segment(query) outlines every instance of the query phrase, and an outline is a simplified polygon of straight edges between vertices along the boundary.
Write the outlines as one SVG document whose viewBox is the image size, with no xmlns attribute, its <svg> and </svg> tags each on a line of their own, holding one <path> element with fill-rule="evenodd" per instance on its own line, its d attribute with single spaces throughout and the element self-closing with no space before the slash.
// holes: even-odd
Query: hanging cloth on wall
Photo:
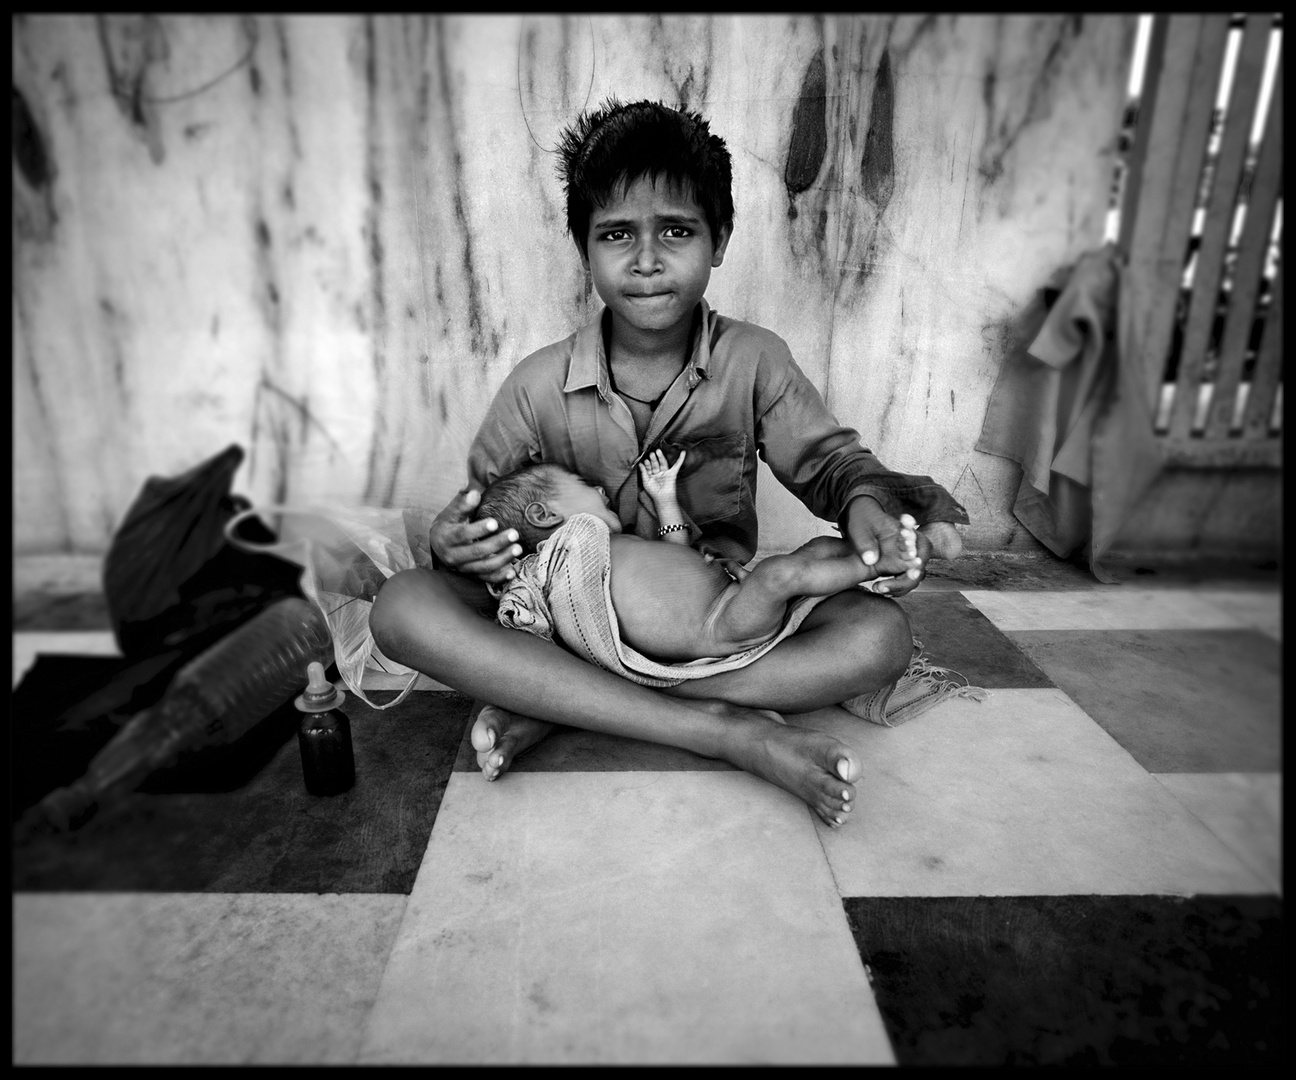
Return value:
<svg viewBox="0 0 1296 1080">
<path fill-rule="evenodd" d="M 1087 544 L 1089 567 L 1099 582 L 1115 583 L 1100 561 L 1164 465 L 1144 391 L 1142 370 L 1133 349 L 1133 318 L 1124 266 L 1116 247 L 1109 245 L 1080 257 L 1030 346 L 1007 357 L 990 398 L 976 450 L 1013 460 L 1022 466 L 1023 476 L 1012 512 L 1052 552 L 1066 559 Z"/>
</svg>

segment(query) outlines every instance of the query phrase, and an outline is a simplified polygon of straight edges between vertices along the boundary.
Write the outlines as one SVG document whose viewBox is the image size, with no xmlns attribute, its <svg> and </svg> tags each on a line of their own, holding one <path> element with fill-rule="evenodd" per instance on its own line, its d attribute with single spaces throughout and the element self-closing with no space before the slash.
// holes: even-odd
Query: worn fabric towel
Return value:
<svg viewBox="0 0 1296 1080">
<path fill-rule="evenodd" d="M 1058 297 L 1027 349 L 1008 356 L 990 398 L 976 450 L 1015 460 L 1024 470 L 1013 513 L 1032 534 L 1060 557 L 1067 558 L 1087 544 L 1090 569 L 1105 584 L 1115 580 L 1100 564 L 1135 506 L 1162 470 L 1162 453 L 1154 433 L 1151 410 L 1142 387 L 1142 372 L 1132 348 L 1132 312 L 1124 270 L 1118 250 L 1111 244 L 1082 256 L 1071 270 Z"/>
<path fill-rule="evenodd" d="M 500 596 L 497 618 L 502 625 L 559 642 L 587 661 L 639 684 L 661 688 L 739 668 L 750 664 L 794 632 L 823 597 L 801 597 L 792 602 L 777 634 L 767 642 L 732 655 L 668 664 L 644 656 L 621 639 L 617 617 L 611 599 L 610 531 L 605 523 L 589 514 L 576 514 L 516 565 L 515 574 Z M 850 711 L 875 723 L 893 726 L 918 714 L 950 695 L 984 696 L 984 691 L 941 677 L 947 670 L 933 667 L 915 642 L 915 654 L 907 673 L 894 685 L 842 704 Z"/>
</svg>

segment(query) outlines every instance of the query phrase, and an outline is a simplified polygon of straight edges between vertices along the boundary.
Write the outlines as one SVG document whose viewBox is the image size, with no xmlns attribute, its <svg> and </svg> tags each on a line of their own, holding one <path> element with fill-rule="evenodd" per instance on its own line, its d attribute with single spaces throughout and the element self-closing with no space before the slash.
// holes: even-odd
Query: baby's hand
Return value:
<svg viewBox="0 0 1296 1080">
<path fill-rule="evenodd" d="M 668 466 L 665 454 L 657 448 L 640 463 L 640 472 L 642 485 L 646 493 L 654 499 L 664 496 L 669 497 L 675 494 L 677 477 L 686 453 L 681 451 L 673 466 Z"/>
</svg>

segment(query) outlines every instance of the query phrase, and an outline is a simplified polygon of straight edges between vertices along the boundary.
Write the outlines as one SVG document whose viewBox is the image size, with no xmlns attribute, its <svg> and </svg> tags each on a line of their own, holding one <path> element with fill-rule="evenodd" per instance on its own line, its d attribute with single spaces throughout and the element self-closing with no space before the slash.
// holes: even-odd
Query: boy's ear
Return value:
<svg viewBox="0 0 1296 1080">
<path fill-rule="evenodd" d="M 565 519 L 562 515 L 550 509 L 544 502 L 534 501 L 527 505 L 524 511 L 524 516 L 528 523 L 537 528 L 547 529 L 562 524 Z"/>
<path fill-rule="evenodd" d="M 733 229 L 732 223 L 722 226 L 718 229 L 713 254 L 712 267 L 717 268 L 721 266 L 728 243 L 732 235 Z"/>
</svg>

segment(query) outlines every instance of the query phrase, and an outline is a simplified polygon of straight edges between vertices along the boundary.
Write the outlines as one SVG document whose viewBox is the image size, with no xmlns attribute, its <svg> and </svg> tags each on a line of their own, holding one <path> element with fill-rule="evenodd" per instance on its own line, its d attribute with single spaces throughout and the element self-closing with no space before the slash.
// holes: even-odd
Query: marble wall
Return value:
<svg viewBox="0 0 1296 1080">
<path fill-rule="evenodd" d="M 570 17 L 26 15 L 13 17 L 14 140 L 13 246 L 14 550 L 100 552 L 147 475 L 173 475 L 237 441 L 249 452 L 234 486 L 257 502 L 442 505 L 463 482 L 465 451 L 490 395 L 516 360 L 589 318 L 596 304 L 566 234 L 553 150 L 561 127 L 606 96 L 651 97 L 703 109 L 734 154 L 736 233 L 708 296 L 718 310 L 777 330 L 835 409 L 892 468 L 933 474 L 969 507 L 972 544 L 1012 543 L 1015 466 L 973 451 L 1013 317 L 1057 269 L 1101 242 L 1135 21 L 1132 16 L 764 16 Z M 821 528 L 767 476 L 762 491 L 763 547 L 789 546 Z"/>
</svg>

